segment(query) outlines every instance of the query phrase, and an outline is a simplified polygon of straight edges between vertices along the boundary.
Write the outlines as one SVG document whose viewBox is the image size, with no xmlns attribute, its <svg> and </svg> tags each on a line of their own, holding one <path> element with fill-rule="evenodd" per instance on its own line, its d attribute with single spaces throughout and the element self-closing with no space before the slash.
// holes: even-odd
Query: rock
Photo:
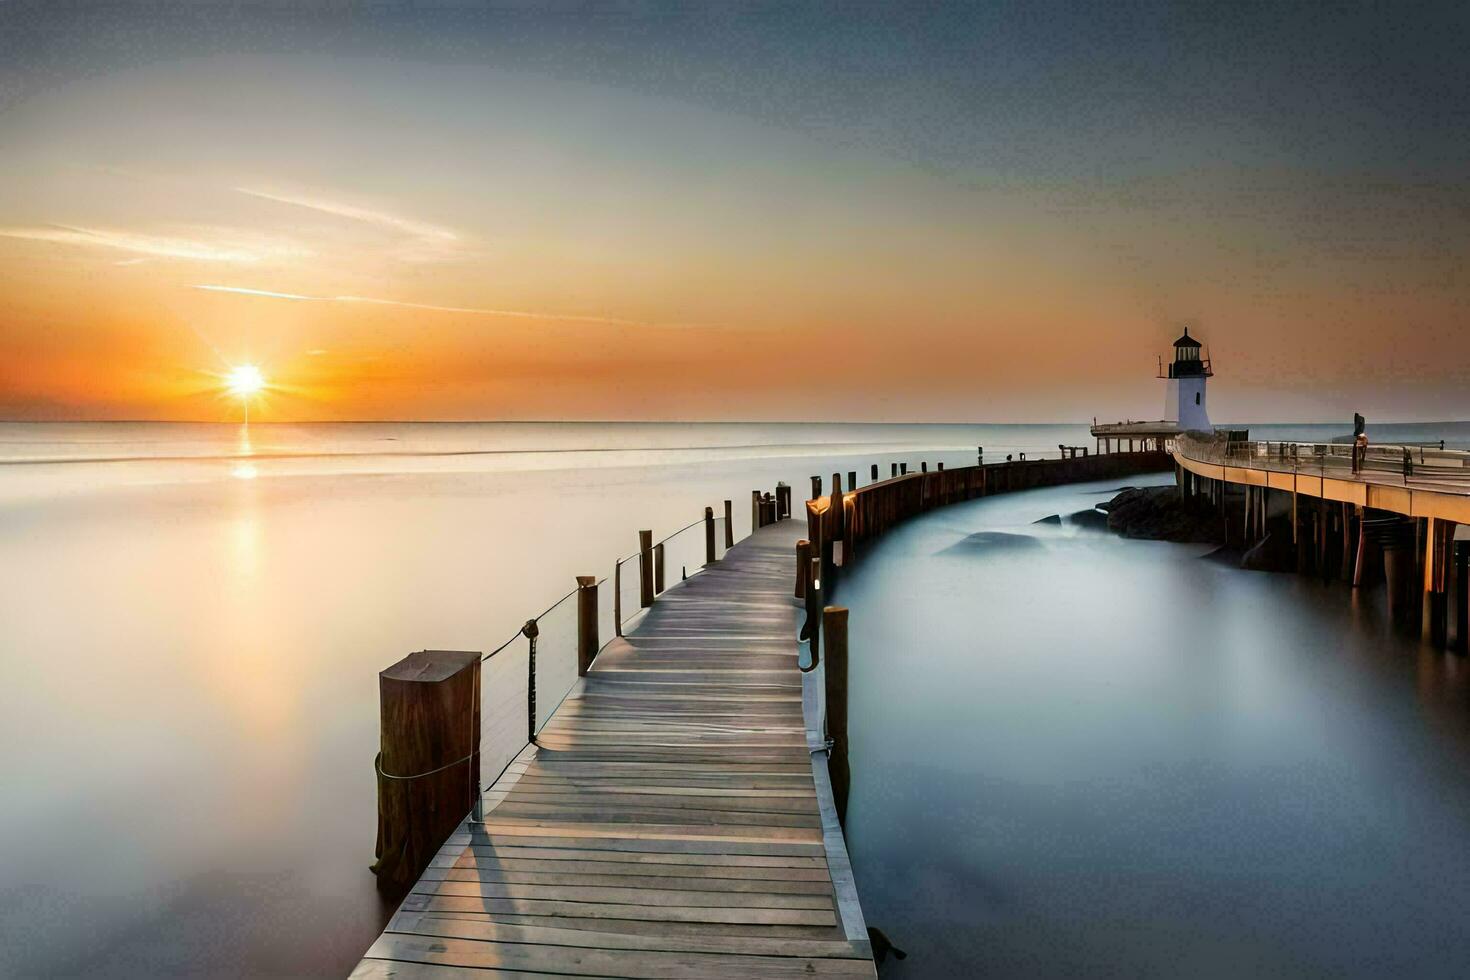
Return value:
<svg viewBox="0 0 1470 980">
<path fill-rule="evenodd" d="M 1062 522 L 1061 516 L 1054 514 L 1034 521 L 1033 524 L 1047 524 L 1060 525 Z"/>
<path fill-rule="evenodd" d="M 1106 530 L 1108 525 L 1108 518 L 1107 514 L 1098 509 L 1094 508 L 1075 512 L 1067 516 L 1067 523 L 1078 526 L 1101 530 Z"/>
<path fill-rule="evenodd" d="M 940 553 L 970 554 L 998 550 L 1025 550 L 1042 548 L 1041 542 L 1028 535 L 1005 532 L 985 531 L 972 534 L 944 549 Z"/>
<path fill-rule="evenodd" d="M 1202 500 L 1183 501 L 1174 486 L 1126 489 L 1112 499 L 1106 507 L 1108 528 L 1128 537 L 1155 540 L 1196 543 L 1219 543 L 1223 541 L 1223 523 L 1215 509 Z"/>
</svg>

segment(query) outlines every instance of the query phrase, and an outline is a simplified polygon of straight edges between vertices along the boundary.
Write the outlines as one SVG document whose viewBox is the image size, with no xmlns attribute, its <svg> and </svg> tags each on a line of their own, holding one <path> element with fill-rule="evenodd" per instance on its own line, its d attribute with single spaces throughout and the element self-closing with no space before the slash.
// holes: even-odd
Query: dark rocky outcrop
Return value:
<svg viewBox="0 0 1470 980">
<path fill-rule="evenodd" d="M 1108 526 L 1108 517 L 1106 513 L 1095 508 L 1074 512 L 1066 517 L 1067 523 L 1077 526 L 1100 530 L 1106 530 Z"/>
<path fill-rule="evenodd" d="M 1005 532 L 987 531 L 971 534 L 940 552 L 957 554 L 976 553 L 1000 549 L 1017 550 L 1040 548 L 1041 544 L 1037 539 L 1029 535 Z"/>
<path fill-rule="evenodd" d="M 1182 500 L 1175 486 L 1125 489 L 1100 509 L 1107 511 L 1107 527 L 1126 537 L 1187 543 L 1222 543 L 1224 539 L 1223 523 L 1216 510 L 1203 500 Z"/>
</svg>

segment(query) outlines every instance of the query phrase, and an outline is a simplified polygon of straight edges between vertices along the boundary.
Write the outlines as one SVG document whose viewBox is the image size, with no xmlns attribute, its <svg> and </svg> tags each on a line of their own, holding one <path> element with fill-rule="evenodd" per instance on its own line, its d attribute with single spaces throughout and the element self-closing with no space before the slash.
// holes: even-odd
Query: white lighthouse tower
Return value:
<svg viewBox="0 0 1470 980">
<path fill-rule="evenodd" d="M 1202 346 L 1198 340 L 1189 336 L 1187 327 L 1183 335 L 1174 342 L 1175 359 L 1168 366 L 1167 374 L 1161 373 L 1168 381 L 1165 403 L 1165 419 L 1177 420 L 1179 431 L 1200 431 L 1209 432 L 1212 428 L 1207 411 L 1206 398 L 1206 381 L 1213 374 L 1209 359 L 1201 356 Z"/>
</svg>

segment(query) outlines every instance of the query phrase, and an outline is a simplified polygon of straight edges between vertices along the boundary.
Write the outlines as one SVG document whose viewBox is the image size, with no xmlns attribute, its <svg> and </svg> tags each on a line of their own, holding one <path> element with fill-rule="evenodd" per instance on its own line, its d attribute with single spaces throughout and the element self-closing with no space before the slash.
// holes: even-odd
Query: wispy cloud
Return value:
<svg viewBox="0 0 1470 980">
<path fill-rule="evenodd" d="M 250 187 L 235 187 L 236 192 L 264 200 L 307 209 L 332 216 L 369 224 L 409 238 L 415 246 L 402 257 L 420 260 L 443 259 L 456 250 L 461 241 L 461 235 L 452 229 L 386 212 L 321 198 L 278 193 Z"/>
<path fill-rule="evenodd" d="M 279 299 L 309 301 L 326 299 L 321 297 L 241 287 L 212 284 L 195 284 L 192 288 L 215 292 L 230 293 Z"/>
<path fill-rule="evenodd" d="M 221 239 L 213 241 L 190 238 L 153 235 L 133 232 L 63 225 L 0 228 L 0 237 L 118 250 L 145 256 L 215 262 L 254 263 L 288 254 L 304 254 L 302 250 L 277 244 L 251 244 Z"/>
<path fill-rule="evenodd" d="M 613 317 L 495 308 L 469 307 L 429 304 L 353 295 L 318 296 L 216 284 L 194 284 L 192 288 L 208 291 L 283 300 L 349 304 L 363 304 L 395 307 L 445 313 L 552 321 L 582 322 L 616 326 L 651 326 L 643 321 Z"/>
</svg>

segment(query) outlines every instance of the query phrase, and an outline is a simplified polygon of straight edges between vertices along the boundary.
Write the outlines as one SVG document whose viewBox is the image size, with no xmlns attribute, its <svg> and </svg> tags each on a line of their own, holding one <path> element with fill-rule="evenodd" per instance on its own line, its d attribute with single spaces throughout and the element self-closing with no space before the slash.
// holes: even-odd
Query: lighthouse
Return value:
<svg viewBox="0 0 1470 980">
<path fill-rule="evenodd" d="M 1179 431 L 1200 431 L 1209 432 L 1212 428 L 1207 411 L 1206 398 L 1206 381 L 1213 374 L 1209 359 L 1202 356 L 1202 345 L 1197 339 L 1190 337 L 1187 327 L 1182 336 L 1174 342 L 1174 359 L 1168 366 L 1167 374 L 1161 373 L 1168 383 L 1165 400 L 1165 418 L 1177 421 Z"/>
</svg>

